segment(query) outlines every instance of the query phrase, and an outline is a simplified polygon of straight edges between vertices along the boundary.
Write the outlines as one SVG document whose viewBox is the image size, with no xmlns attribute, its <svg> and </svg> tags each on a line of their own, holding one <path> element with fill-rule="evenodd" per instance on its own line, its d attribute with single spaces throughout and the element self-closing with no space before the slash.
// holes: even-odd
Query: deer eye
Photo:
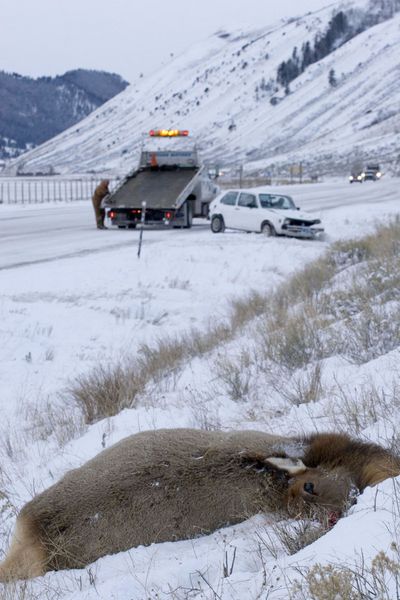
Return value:
<svg viewBox="0 0 400 600">
<path fill-rule="evenodd" d="M 303 487 L 304 491 L 309 494 L 314 494 L 314 484 L 311 482 L 306 482 Z"/>
</svg>

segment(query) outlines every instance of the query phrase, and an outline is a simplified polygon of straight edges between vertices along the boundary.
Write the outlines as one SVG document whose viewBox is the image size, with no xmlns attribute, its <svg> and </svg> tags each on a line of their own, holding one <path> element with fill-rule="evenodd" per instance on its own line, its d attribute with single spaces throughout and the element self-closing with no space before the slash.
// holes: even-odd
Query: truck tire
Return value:
<svg viewBox="0 0 400 600">
<path fill-rule="evenodd" d="M 183 227 L 188 228 L 192 228 L 193 216 L 192 204 L 190 203 L 188 203 L 186 207 L 185 215 L 186 217 L 186 225 Z"/>
<path fill-rule="evenodd" d="M 220 233 L 224 232 L 225 228 L 225 226 L 223 218 L 221 215 L 214 215 L 211 220 L 211 231 L 214 233 Z"/>
<path fill-rule="evenodd" d="M 276 232 L 275 229 L 272 224 L 266 222 L 262 224 L 261 229 L 261 233 L 266 237 L 271 237 L 276 236 Z"/>
<path fill-rule="evenodd" d="M 205 218 L 208 218 L 209 212 L 209 203 L 203 203 L 202 205 L 201 212 L 201 216 Z"/>
</svg>

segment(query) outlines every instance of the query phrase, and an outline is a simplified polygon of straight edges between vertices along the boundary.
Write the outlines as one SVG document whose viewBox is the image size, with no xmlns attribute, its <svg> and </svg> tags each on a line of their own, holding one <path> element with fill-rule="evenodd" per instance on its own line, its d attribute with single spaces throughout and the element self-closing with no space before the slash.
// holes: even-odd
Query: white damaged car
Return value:
<svg viewBox="0 0 400 600">
<path fill-rule="evenodd" d="M 321 221 L 310 214 L 299 210 L 290 196 L 251 189 L 232 189 L 221 192 L 210 204 L 211 232 L 216 233 L 222 232 L 227 228 L 250 232 L 260 232 L 267 236 L 282 235 L 302 238 L 313 239 L 321 235 L 325 231 L 320 225 Z"/>
</svg>

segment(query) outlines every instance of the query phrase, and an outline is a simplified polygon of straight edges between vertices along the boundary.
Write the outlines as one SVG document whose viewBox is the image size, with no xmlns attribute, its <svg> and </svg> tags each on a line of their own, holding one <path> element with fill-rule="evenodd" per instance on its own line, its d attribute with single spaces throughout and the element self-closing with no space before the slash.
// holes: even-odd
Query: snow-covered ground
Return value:
<svg viewBox="0 0 400 600">
<path fill-rule="evenodd" d="M 199 330 L 226 317 L 232 300 L 254 290 L 262 292 L 274 289 L 291 274 L 322 254 L 334 240 L 359 236 L 374 229 L 375 225 L 399 214 L 399 180 L 389 179 L 357 186 L 335 182 L 289 187 L 298 205 L 321 215 L 328 236 L 324 242 L 313 242 L 233 232 L 215 235 L 200 220 L 191 231 L 145 231 L 141 259 L 137 258 L 138 231 L 95 231 L 91 207 L 71 206 L 0 207 L 0 341 L 0 446 L 3 487 L 12 503 L 19 509 L 31 496 L 52 484 L 66 472 L 128 434 L 151 428 L 189 426 L 198 427 L 205 413 L 223 428 L 248 427 L 290 434 L 312 431 L 318 418 L 323 428 L 329 426 L 323 406 L 296 407 L 285 418 L 258 416 L 244 404 L 234 402 L 221 391 L 214 399 L 204 393 L 212 385 L 209 358 L 193 360 L 174 381 L 167 380 L 164 389 L 157 388 L 153 397 L 148 394 L 138 406 L 82 430 L 77 424 L 74 439 L 62 445 L 63 432 L 76 418 L 74 407 L 64 408 L 65 389 L 77 376 L 100 364 L 114 364 L 121 356 L 134 355 L 142 344 L 194 328 Z M 195 540 L 157 544 L 101 559 L 86 570 L 48 574 L 32 583 L 32 593 L 53 593 L 64 599 L 143 600 L 197 598 L 222 598 L 226 600 L 249 600 L 266 597 L 276 599 L 287 598 L 286 581 L 296 577 L 292 566 L 345 559 L 350 565 L 358 553 L 368 559 L 381 550 L 390 551 L 392 521 L 393 483 L 389 480 L 375 489 L 367 490 L 353 509 L 328 534 L 291 557 L 282 550 L 274 557 L 259 542 L 268 538 L 270 516 L 257 516 L 241 524 Z M 339 362 L 330 367 L 330 375 L 356 388 L 369 376 L 382 385 L 394 377 L 396 351 L 360 367 Z M 7 547 L 7 533 L 14 522 L 14 513 L 4 504 L 0 528 L 2 549 Z M 364 433 L 371 440 L 380 441 L 383 427 L 381 422 Z M 231 564 L 235 552 L 232 576 L 222 578 L 222 566 L 225 559 Z M 54 424 L 64 419 L 63 427 Z M 268 393 L 264 400 L 268 410 Z"/>
</svg>

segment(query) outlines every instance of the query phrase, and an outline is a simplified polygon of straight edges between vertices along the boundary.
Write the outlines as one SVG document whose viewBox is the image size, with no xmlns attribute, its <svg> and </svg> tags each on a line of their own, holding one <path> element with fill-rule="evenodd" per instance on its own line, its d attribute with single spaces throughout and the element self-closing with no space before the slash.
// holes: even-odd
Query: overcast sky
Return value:
<svg viewBox="0 0 400 600">
<path fill-rule="evenodd" d="M 100 69 L 118 73 L 131 82 L 141 73 L 149 73 L 169 59 L 171 53 L 180 53 L 193 42 L 204 38 L 221 28 L 238 28 L 249 25 L 255 27 L 270 24 L 283 17 L 299 15 L 311 10 L 316 10 L 331 3 L 331 0 L 2 0 L 0 20 L 0 69 L 34 77 L 59 74 L 74 68 Z"/>
</svg>

